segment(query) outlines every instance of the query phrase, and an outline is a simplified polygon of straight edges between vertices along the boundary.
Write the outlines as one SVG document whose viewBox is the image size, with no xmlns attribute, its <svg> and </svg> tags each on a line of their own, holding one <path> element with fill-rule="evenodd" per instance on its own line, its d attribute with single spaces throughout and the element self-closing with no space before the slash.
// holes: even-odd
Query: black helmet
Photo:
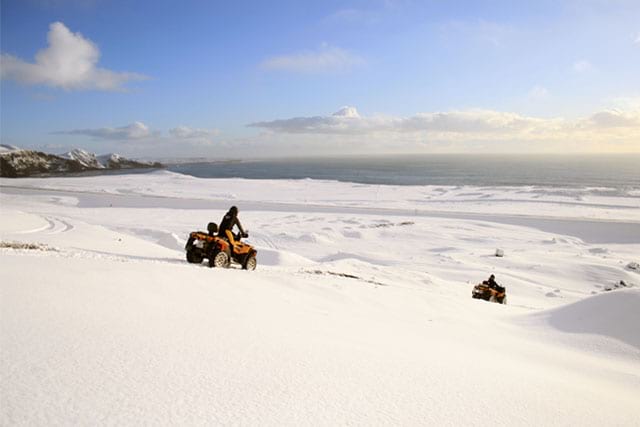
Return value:
<svg viewBox="0 0 640 427">
<path fill-rule="evenodd" d="M 236 206 L 232 206 L 229 210 L 229 213 L 233 215 L 237 215 L 238 213 L 238 208 Z"/>
<path fill-rule="evenodd" d="M 495 279 L 495 277 L 492 273 L 490 276 L 490 279 Z"/>
</svg>

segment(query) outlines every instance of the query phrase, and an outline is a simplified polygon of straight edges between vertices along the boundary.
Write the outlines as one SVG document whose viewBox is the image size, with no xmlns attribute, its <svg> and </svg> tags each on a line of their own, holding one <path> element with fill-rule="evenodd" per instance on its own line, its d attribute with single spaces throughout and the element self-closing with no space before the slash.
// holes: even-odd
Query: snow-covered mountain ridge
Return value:
<svg viewBox="0 0 640 427">
<path fill-rule="evenodd" d="M 98 156 L 83 149 L 75 149 L 61 155 L 54 155 L 32 150 L 24 150 L 17 147 L 3 145 L 0 151 L 0 177 L 26 177 L 45 174 L 61 174 L 97 170 L 148 168 L 159 168 L 163 165 L 156 162 L 144 162 L 131 160 L 114 153 Z"/>
<path fill-rule="evenodd" d="M 86 167 L 96 169 L 103 169 L 106 167 L 98 159 L 96 155 L 85 150 L 76 148 L 59 156 L 69 160 L 74 160 Z"/>
</svg>

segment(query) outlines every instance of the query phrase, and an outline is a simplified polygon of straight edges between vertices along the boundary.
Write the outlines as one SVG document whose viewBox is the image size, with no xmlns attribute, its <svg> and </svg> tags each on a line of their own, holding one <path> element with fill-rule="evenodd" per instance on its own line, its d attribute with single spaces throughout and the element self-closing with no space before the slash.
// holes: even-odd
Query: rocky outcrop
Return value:
<svg viewBox="0 0 640 427">
<path fill-rule="evenodd" d="M 123 157 L 117 154 L 114 153 L 98 156 L 97 159 L 102 166 L 108 169 L 117 169 L 152 168 L 160 168 L 164 166 L 158 162 L 142 162 L 129 159 Z"/>
<path fill-rule="evenodd" d="M 35 151 L 27 150 L 15 150 L 4 153 L 0 153 L 0 176 L 5 177 L 25 177 L 42 174 L 67 173 L 84 171 L 86 169 L 83 165 L 74 160 L 66 159 L 53 155 Z"/>
<path fill-rule="evenodd" d="M 163 166 L 159 163 L 142 162 L 131 160 L 115 154 L 98 157 L 91 153 L 77 149 L 60 156 L 29 150 L 11 149 L 13 150 L 0 150 L 0 176 L 13 178 L 43 175 L 55 175 L 91 171 L 100 171 L 118 169 L 159 168 Z"/>
</svg>

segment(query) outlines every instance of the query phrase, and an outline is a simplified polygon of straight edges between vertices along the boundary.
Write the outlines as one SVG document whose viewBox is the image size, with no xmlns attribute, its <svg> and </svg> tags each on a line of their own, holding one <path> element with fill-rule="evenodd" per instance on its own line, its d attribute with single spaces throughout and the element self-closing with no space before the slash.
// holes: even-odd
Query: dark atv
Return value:
<svg viewBox="0 0 640 427">
<path fill-rule="evenodd" d="M 477 299 L 481 299 L 492 302 L 496 302 L 502 304 L 506 304 L 507 300 L 506 295 L 506 288 L 502 286 L 498 285 L 491 285 L 485 281 L 481 283 L 476 285 L 475 285 L 472 291 L 472 298 Z"/>
<path fill-rule="evenodd" d="M 227 230 L 224 237 L 215 234 L 219 231 L 216 223 L 209 223 L 207 227 L 208 232 L 198 231 L 190 233 L 189 238 L 185 246 L 186 254 L 186 258 L 189 263 L 201 263 L 205 258 L 208 259 L 209 267 L 228 268 L 234 262 L 240 265 L 246 270 L 255 270 L 257 263 L 256 257 L 257 253 L 256 249 L 252 246 L 240 241 L 242 236 L 239 233 L 235 235 Z"/>
</svg>

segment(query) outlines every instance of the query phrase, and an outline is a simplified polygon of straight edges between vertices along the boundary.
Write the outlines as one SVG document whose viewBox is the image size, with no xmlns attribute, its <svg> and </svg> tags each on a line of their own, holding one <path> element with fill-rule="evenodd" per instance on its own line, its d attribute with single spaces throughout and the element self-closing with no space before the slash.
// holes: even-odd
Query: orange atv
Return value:
<svg viewBox="0 0 640 427">
<path fill-rule="evenodd" d="M 498 285 L 493 287 L 486 282 L 482 282 L 482 283 L 475 285 L 472 291 L 472 298 L 477 299 L 481 299 L 492 302 L 496 302 L 502 304 L 506 304 L 507 299 L 506 296 L 506 288 Z"/>
<path fill-rule="evenodd" d="M 187 262 L 200 264 L 206 257 L 209 261 L 209 267 L 228 268 L 232 261 L 241 265 L 243 269 L 250 270 L 255 270 L 257 263 L 256 256 L 257 252 L 253 246 L 240 241 L 241 234 L 234 235 L 227 229 L 225 238 L 215 234 L 218 230 L 216 223 L 209 223 L 207 228 L 209 232 L 198 231 L 190 233 L 189 238 L 185 246 Z"/>
</svg>

